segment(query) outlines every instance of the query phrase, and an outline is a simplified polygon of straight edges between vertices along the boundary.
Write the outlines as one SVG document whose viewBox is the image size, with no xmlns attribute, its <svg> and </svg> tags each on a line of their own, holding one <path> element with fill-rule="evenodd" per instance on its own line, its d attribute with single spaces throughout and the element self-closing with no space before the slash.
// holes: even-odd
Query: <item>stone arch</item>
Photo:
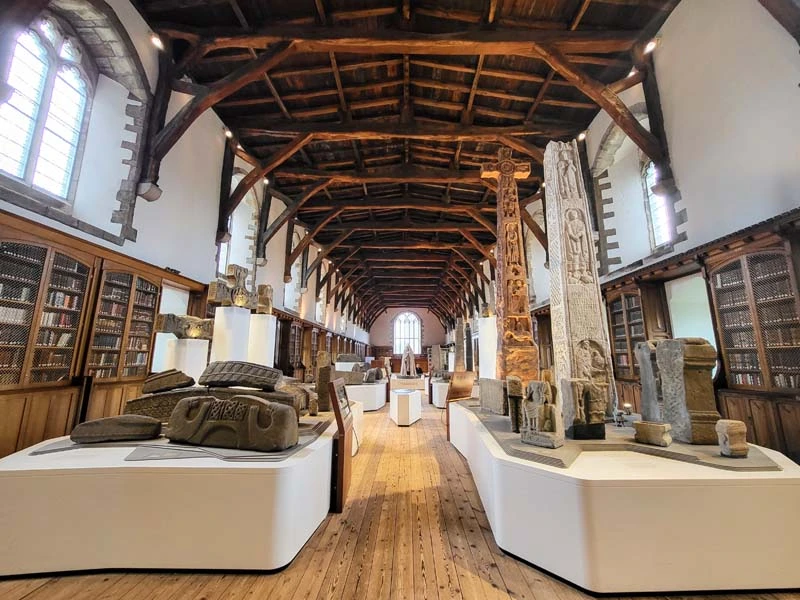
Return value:
<svg viewBox="0 0 800 600">
<path fill-rule="evenodd" d="M 592 176 L 596 177 L 608 169 L 614 162 L 614 157 L 627 136 L 617 124 L 613 120 L 606 129 L 603 135 L 591 169 Z M 640 102 L 629 107 L 629 109 L 636 119 L 639 121 L 649 118 L 645 102 Z"/>
<path fill-rule="evenodd" d="M 137 186 L 143 162 L 143 152 L 149 112 L 152 102 L 152 96 L 147 75 L 138 53 L 127 31 L 111 7 L 102 0 L 53 0 L 48 8 L 73 28 L 92 57 L 100 73 L 123 86 L 129 92 L 125 112 L 128 121 L 124 129 L 134 138 L 122 142 L 122 148 L 130 152 L 129 156 L 122 161 L 128 168 L 127 176 L 121 182 L 116 198 L 120 207 L 112 213 L 111 223 L 122 225 L 119 237 L 111 241 L 122 245 L 125 240 L 135 241 L 137 232 L 133 227 L 133 216 L 135 208 Z"/>
</svg>

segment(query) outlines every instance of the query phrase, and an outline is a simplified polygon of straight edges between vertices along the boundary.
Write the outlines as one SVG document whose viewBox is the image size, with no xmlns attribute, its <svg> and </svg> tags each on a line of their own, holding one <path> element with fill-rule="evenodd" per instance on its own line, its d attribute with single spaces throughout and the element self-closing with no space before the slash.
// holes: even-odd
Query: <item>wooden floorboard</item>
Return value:
<svg viewBox="0 0 800 600">
<path fill-rule="evenodd" d="M 0 600 L 279 600 L 310 599 L 372 600 L 387 599 L 454 600 L 458 599 L 585 600 L 592 597 L 548 574 L 504 554 L 496 544 L 466 462 L 446 440 L 442 412 L 424 402 L 423 420 L 410 427 L 398 428 L 388 418 L 388 407 L 365 415 L 364 440 L 354 461 L 351 491 L 344 513 L 328 516 L 292 563 L 279 573 L 104 573 L 0 580 Z M 800 600 L 798 592 L 668 596 L 672 600 Z M 637 600 L 664 600 L 665 596 L 637 597 Z M 625 577 L 624 562 L 621 558 L 619 577 Z"/>
</svg>

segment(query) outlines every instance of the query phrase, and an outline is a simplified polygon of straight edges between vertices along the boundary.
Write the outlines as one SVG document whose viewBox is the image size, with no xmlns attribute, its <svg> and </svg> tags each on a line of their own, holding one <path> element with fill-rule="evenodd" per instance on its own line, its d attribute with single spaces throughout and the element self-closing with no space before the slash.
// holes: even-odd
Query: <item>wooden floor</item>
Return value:
<svg viewBox="0 0 800 600">
<path fill-rule="evenodd" d="M 309 598 L 376 599 L 389 598 L 497 598 L 575 600 L 589 596 L 556 579 L 502 553 L 496 545 L 466 463 L 446 440 L 442 412 L 426 404 L 422 420 L 412 427 L 398 428 L 389 420 L 387 407 L 378 412 L 365 414 L 364 440 L 354 463 L 354 479 L 345 513 L 329 516 L 291 564 L 276 574 L 166 573 L 108 573 L 0 580 L 0 600 L 41 600 L 122 599 L 126 600 L 229 599 L 275 600 Z M 800 594 L 715 594 L 714 599 L 800 600 Z M 625 578 L 624 554 L 620 554 L 619 577 Z M 704 598 L 700 595 L 680 598 Z"/>
</svg>

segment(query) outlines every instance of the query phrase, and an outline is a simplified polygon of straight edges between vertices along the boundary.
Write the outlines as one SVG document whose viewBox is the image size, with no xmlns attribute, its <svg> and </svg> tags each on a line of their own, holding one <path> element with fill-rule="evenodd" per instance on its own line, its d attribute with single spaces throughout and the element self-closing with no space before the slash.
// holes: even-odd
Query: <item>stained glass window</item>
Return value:
<svg viewBox="0 0 800 600">
<path fill-rule="evenodd" d="M 653 249 L 658 248 L 672 241 L 671 238 L 671 230 L 670 217 L 666 198 L 661 195 L 654 193 L 651 188 L 657 184 L 657 173 L 656 168 L 653 162 L 649 161 L 645 166 L 643 172 L 644 185 L 647 199 L 647 207 L 649 218 L 651 241 Z"/>
<path fill-rule="evenodd" d="M 406 345 L 410 345 L 414 354 L 421 354 L 421 322 L 416 314 L 409 312 L 405 312 L 395 316 L 393 327 L 393 350 L 394 354 L 402 354 L 405 350 Z"/>
</svg>

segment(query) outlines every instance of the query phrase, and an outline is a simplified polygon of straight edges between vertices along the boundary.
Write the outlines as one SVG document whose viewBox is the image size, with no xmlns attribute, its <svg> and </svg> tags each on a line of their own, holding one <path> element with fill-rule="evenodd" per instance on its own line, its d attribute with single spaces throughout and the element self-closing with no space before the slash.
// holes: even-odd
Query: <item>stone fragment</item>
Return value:
<svg viewBox="0 0 800 600">
<path fill-rule="evenodd" d="M 318 351 L 317 356 L 317 364 L 316 362 L 318 368 L 330 366 L 331 362 L 330 353 L 326 351 L 322 350 L 323 351 Z"/>
<path fill-rule="evenodd" d="M 294 413 L 289 407 L 247 395 L 240 395 L 227 400 L 220 400 L 211 396 L 203 396 L 183 399 L 176 406 L 170 418 L 167 436 L 171 441 L 196 445 L 268 452 L 284 450 L 297 444 L 299 437 L 298 425 Z"/>
<path fill-rule="evenodd" d="M 142 393 L 146 394 L 194 386 L 195 380 L 181 371 L 174 369 L 173 369 L 150 375 L 145 381 L 142 388 Z"/>
<path fill-rule="evenodd" d="M 515 433 L 520 433 L 520 426 L 522 419 L 521 412 L 524 393 L 521 378 L 512 375 L 506 377 L 506 386 L 509 405 L 509 410 L 511 418 L 511 431 Z"/>
<path fill-rule="evenodd" d="M 643 419 L 663 421 L 672 424 L 672 438 L 682 442 L 696 444 L 716 444 L 717 436 L 714 426 L 720 415 L 717 411 L 711 372 L 716 362 L 716 351 L 706 340 L 699 338 L 680 338 L 653 341 L 636 346 L 642 380 L 642 404 Z"/>
<path fill-rule="evenodd" d="M 291 377 L 281 377 L 277 385 L 275 391 L 291 395 L 295 398 L 295 403 L 303 411 L 308 409 L 310 391 L 303 382 Z M 247 393 L 254 396 L 261 397 L 260 395 Z"/>
<path fill-rule="evenodd" d="M 359 385 L 364 383 L 365 372 L 355 371 L 344 372 L 342 371 L 333 371 L 332 376 L 333 380 L 339 379 L 343 379 L 346 385 Z"/>
<path fill-rule="evenodd" d="M 473 343 L 472 330 L 470 324 L 466 322 L 465 327 L 465 367 L 467 371 L 474 371 L 474 362 Z"/>
<path fill-rule="evenodd" d="M 328 383 L 332 381 L 333 367 L 329 364 L 318 368 L 317 378 L 315 391 L 316 391 L 318 398 L 318 406 L 320 411 L 330 411 L 331 409 L 329 390 Z"/>
<path fill-rule="evenodd" d="M 527 389 L 521 412 L 522 422 L 520 429 L 521 441 L 527 444 L 549 448 L 558 448 L 564 444 L 564 431 L 560 408 L 557 398 L 556 388 L 546 381 L 534 381 L 529 383 Z"/>
<path fill-rule="evenodd" d="M 155 324 L 155 331 L 163 333 L 172 333 L 179 339 L 212 339 L 214 324 L 214 319 L 204 319 L 197 317 L 185 315 L 165 314 L 157 314 Z"/>
<path fill-rule="evenodd" d="M 199 385 L 222 387 L 238 386 L 251 387 L 268 391 L 274 391 L 282 376 L 282 372 L 280 370 L 253 363 L 238 361 L 218 361 L 210 363 L 198 380 Z"/>
<path fill-rule="evenodd" d="M 744 458 L 748 456 L 749 448 L 746 439 L 747 428 L 745 423 L 737 420 L 723 419 L 719 419 L 715 425 L 715 430 L 718 436 L 718 440 L 721 455 L 734 458 Z"/>
<path fill-rule="evenodd" d="M 509 404 L 504 381 L 496 379 L 479 378 L 479 398 L 481 409 L 499 415 L 509 415 Z"/>
<path fill-rule="evenodd" d="M 605 311 L 599 284 L 588 202 L 583 180 L 577 143 L 573 142 L 549 142 L 545 151 L 544 167 L 547 190 L 546 207 L 548 246 L 551 298 L 551 325 L 554 356 L 554 379 L 560 387 L 566 436 L 578 439 L 603 439 L 605 435 L 604 418 L 614 414 L 615 392 L 608 335 L 604 317 Z"/>
<path fill-rule="evenodd" d="M 361 362 L 361 358 L 355 354 L 339 354 L 337 358 L 337 362 Z"/>
<path fill-rule="evenodd" d="M 351 370 L 352 372 L 365 373 L 366 373 L 367 369 L 367 367 L 365 363 L 357 363 L 355 364 L 354 364 Z"/>
<path fill-rule="evenodd" d="M 371 368 L 364 374 L 364 383 L 374 383 L 383 380 L 383 374 L 382 369 L 376 368 Z"/>
<path fill-rule="evenodd" d="M 455 341 L 454 364 L 454 371 L 464 371 L 465 370 L 465 335 L 464 318 L 457 318 L 454 333 Z"/>
<path fill-rule="evenodd" d="M 669 423 L 659 423 L 647 421 L 635 421 L 633 424 L 635 431 L 635 441 L 639 443 L 665 447 L 669 446 L 672 442 L 672 437 L 670 434 L 672 427 Z"/>
<path fill-rule="evenodd" d="M 429 366 L 430 372 L 437 372 L 446 369 L 446 365 L 442 358 L 442 349 L 440 345 L 433 345 L 431 348 L 431 363 Z"/>
<path fill-rule="evenodd" d="M 70 434 L 70 439 L 74 442 L 82 444 L 120 441 L 153 439 L 159 437 L 161 433 L 161 421 L 151 417 L 136 415 L 119 415 L 85 422 L 76 426 Z"/>
</svg>

